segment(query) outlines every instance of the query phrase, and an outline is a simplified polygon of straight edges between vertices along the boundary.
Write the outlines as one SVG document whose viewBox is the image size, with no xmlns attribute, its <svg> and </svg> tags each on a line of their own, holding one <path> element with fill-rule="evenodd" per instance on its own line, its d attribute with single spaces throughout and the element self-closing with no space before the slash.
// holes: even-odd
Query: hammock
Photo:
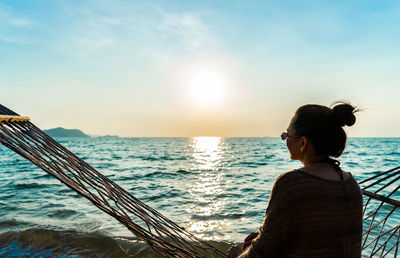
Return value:
<svg viewBox="0 0 400 258">
<path fill-rule="evenodd" d="M 28 117 L 22 117 L 0 104 L 0 142 L 4 145 L 41 168 L 46 172 L 59 180 L 74 191 L 86 198 L 103 211 L 116 219 L 126 227 L 137 237 L 148 244 L 156 251 L 164 256 L 175 257 L 227 257 L 224 253 L 179 226 L 132 195 L 72 153 L 30 122 Z"/>
<path fill-rule="evenodd" d="M 179 226 L 129 193 L 121 187 L 100 173 L 31 123 L 28 117 L 21 116 L 0 104 L 0 142 L 4 145 L 41 168 L 46 172 L 59 180 L 67 186 L 90 201 L 101 210 L 113 217 L 130 230 L 135 236 L 149 244 L 153 249 L 164 256 L 175 257 L 227 257 L 224 253 Z M 400 167 L 384 172 L 360 182 L 365 199 L 364 204 L 364 216 L 363 251 L 371 256 L 378 254 L 382 257 L 389 254 L 397 256 L 400 238 L 400 225 L 392 225 L 390 221 L 391 216 L 396 216 L 395 210 L 400 207 L 400 202 L 392 197 L 399 197 L 399 191 Z"/>
<path fill-rule="evenodd" d="M 371 177 L 359 182 L 364 195 L 363 224 L 364 229 L 362 247 L 364 253 L 368 253 L 370 257 L 375 256 L 384 257 L 388 255 L 393 255 L 395 258 L 399 252 L 400 232 L 400 224 L 395 226 L 389 218 L 397 217 L 397 221 L 400 221 L 400 215 L 399 211 L 400 205 L 400 192 L 399 190 L 400 186 L 399 182 L 400 178 L 400 166 Z"/>
</svg>

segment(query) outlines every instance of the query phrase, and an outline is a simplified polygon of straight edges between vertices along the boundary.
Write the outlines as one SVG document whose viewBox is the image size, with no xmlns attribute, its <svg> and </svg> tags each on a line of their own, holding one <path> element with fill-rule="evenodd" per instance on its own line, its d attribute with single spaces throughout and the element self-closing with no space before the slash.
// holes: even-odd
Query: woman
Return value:
<svg viewBox="0 0 400 258">
<path fill-rule="evenodd" d="M 277 178 L 274 184 L 263 224 L 258 232 L 251 233 L 245 240 L 243 244 L 232 247 L 228 252 L 228 257 L 361 257 L 362 221 L 362 193 L 358 184 L 350 173 L 342 171 L 337 160 L 332 159 L 340 156 L 345 148 L 346 136 L 342 126 L 352 126 L 356 120 L 354 114 L 357 110 L 348 103 L 338 102 L 331 108 L 319 105 L 306 105 L 299 108 L 292 119 L 286 132 L 282 133 L 281 138 L 285 140 L 292 160 L 300 160 L 304 167 L 284 173 Z"/>
</svg>

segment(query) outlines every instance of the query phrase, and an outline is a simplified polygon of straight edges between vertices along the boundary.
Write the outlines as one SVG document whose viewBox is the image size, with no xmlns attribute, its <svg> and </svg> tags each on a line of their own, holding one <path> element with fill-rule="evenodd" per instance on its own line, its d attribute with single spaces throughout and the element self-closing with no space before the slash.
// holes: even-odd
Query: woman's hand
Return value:
<svg viewBox="0 0 400 258">
<path fill-rule="evenodd" d="M 235 245 L 234 245 L 229 249 L 227 254 L 228 256 L 228 258 L 235 258 L 239 256 L 242 252 L 241 251 L 241 244 L 237 244 Z"/>
<path fill-rule="evenodd" d="M 258 236 L 259 233 L 257 232 L 253 232 L 249 234 L 245 239 L 241 250 L 244 251 L 251 245 L 251 241 Z"/>
</svg>

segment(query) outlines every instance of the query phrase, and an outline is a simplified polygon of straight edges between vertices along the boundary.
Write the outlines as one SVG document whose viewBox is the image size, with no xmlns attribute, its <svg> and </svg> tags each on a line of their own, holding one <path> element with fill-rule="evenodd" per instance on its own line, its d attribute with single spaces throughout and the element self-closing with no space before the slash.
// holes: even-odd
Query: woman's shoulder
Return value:
<svg viewBox="0 0 400 258">
<path fill-rule="evenodd" d="M 290 170 L 283 173 L 276 178 L 274 184 L 274 188 L 279 188 L 283 187 L 287 189 L 288 185 L 294 184 L 298 184 L 300 178 L 304 178 L 304 175 L 300 170 L 296 169 L 292 169 L 294 170 Z"/>
<path fill-rule="evenodd" d="M 275 182 L 282 182 L 294 180 L 300 177 L 304 177 L 304 175 L 301 170 L 297 169 L 292 169 L 294 170 L 290 170 L 283 173 L 276 178 Z"/>
<path fill-rule="evenodd" d="M 304 187 L 304 184 L 300 183 L 304 177 L 304 176 L 300 171 L 296 170 L 290 170 L 283 173 L 276 178 L 272 190 L 271 199 L 283 201 L 287 204 L 291 202 L 290 200 L 295 201 L 297 197 L 302 190 L 300 189 Z"/>
<path fill-rule="evenodd" d="M 275 181 L 274 185 L 277 187 L 284 185 L 286 186 L 290 184 L 295 184 L 299 187 L 303 186 L 309 186 L 314 184 L 318 185 L 333 184 L 343 183 L 341 180 L 333 180 L 325 179 L 315 175 L 306 172 L 300 169 L 294 169 L 285 172 L 278 176 Z M 357 182 L 354 178 L 350 172 L 343 172 L 343 182 L 347 184 L 357 184 Z"/>
<path fill-rule="evenodd" d="M 326 193 L 327 191 L 333 193 L 338 192 L 342 192 L 344 187 L 350 191 L 355 191 L 360 192 L 358 183 L 350 173 L 348 174 L 350 178 L 346 180 L 342 181 L 335 181 L 322 179 L 313 175 L 304 172 L 298 169 L 294 169 L 281 174 L 276 179 L 273 188 L 273 192 L 277 198 L 291 199 L 300 197 L 305 193 Z"/>
</svg>

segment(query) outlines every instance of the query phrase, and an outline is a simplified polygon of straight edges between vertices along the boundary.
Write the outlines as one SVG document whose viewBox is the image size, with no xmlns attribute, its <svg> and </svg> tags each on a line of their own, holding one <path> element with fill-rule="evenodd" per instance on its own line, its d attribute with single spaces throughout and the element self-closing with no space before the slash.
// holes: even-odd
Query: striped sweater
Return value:
<svg viewBox="0 0 400 258">
<path fill-rule="evenodd" d="M 260 229 L 258 237 L 253 240 L 251 246 L 239 257 L 361 257 L 362 224 L 362 193 L 358 184 L 352 176 L 344 181 L 333 181 L 320 178 L 299 170 L 294 170 L 283 174 L 276 179 L 269 202 L 264 221 Z"/>
</svg>

